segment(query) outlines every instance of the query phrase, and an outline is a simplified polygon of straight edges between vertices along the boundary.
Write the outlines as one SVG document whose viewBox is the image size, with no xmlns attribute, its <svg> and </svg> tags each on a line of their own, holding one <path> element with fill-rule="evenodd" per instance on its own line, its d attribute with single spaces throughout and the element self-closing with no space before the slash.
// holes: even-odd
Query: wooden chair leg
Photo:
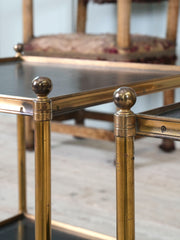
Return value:
<svg viewBox="0 0 180 240">
<path fill-rule="evenodd" d="M 166 32 L 167 39 L 172 41 L 176 42 L 177 32 L 179 7 L 179 0 L 169 0 L 168 3 L 168 7 L 167 30 L 167 34 Z M 160 147 L 163 151 L 170 152 L 174 150 L 175 149 L 175 145 L 173 140 L 167 139 L 163 139 L 162 143 L 160 146 Z M 164 92 L 164 105 L 166 105 L 174 103 L 174 90 L 168 90 Z"/>
<path fill-rule="evenodd" d="M 167 24 L 167 31 L 166 35 L 167 39 L 172 41 L 176 42 L 177 34 L 178 24 L 179 8 L 179 0 L 169 0 L 168 3 Z"/>
<path fill-rule="evenodd" d="M 131 8 L 131 0 L 118 0 L 117 5 L 117 46 L 120 48 L 129 48 L 130 44 L 130 26 Z"/>
<path fill-rule="evenodd" d="M 84 125 L 85 116 L 84 115 L 84 110 L 80 110 L 76 112 L 75 121 L 77 125 Z"/>
<path fill-rule="evenodd" d="M 87 1 L 83 0 L 78 0 L 78 6 L 77 21 L 77 33 L 85 33 L 86 29 L 86 25 L 87 11 Z"/>
<path fill-rule="evenodd" d="M 173 140 L 168 139 L 164 139 L 163 138 L 162 143 L 160 146 L 161 149 L 166 152 L 170 152 L 174 150 L 175 150 L 175 144 Z M 172 90 L 168 90 L 164 92 L 164 105 L 166 105 L 173 104 L 174 102 L 174 89 Z"/>
<path fill-rule="evenodd" d="M 26 116 L 25 119 L 25 132 L 26 148 L 28 150 L 34 150 L 34 134 L 33 121 L 32 117 Z"/>
<path fill-rule="evenodd" d="M 29 41 L 33 36 L 33 0 L 23 0 L 23 39 L 25 43 Z"/>
<path fill-rule="evenodd" d="M 80 110 L 76 112 L 76 114 L 75 121 L 76 125 L 84 125 L 85 118 L 84 113 L 84 111 L 82 110 Z M 76 139 L 85 139 L 83 137 L 79 137 L 75 136 Z"/>
</svg>

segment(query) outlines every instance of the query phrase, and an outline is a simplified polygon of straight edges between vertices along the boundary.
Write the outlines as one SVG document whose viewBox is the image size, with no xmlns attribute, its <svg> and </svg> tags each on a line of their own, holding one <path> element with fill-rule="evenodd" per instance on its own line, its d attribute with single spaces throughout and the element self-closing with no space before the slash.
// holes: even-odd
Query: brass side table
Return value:
<svg viewBox="0 0 180 240">
<path fill-rule="evenodd" d="M 0 239 L 13 240 L 47 240 L 54 239 L 73 240 L 77 239 L 82 240 L 88 239 L 95 240 L 113 240 L 114 238 L 100 234 L 63 224 L 64 223 L 51 222 L 51 169 L 50 126 L 51 120 L 56 116 L 61 116 L 66 113 L 79 109 L 104 103 L 113 101 L 113 92 L 118 88 L 125 84 L 135 89 L 138 95 L 142 95 L 173 88 L 180 86 L 180 71 L 179 67 L 175 68 L 159 66 L 131 64 L 90 61 L 36 57 L 29 57 L 23 56 L 19 53 L 16 58 L 0 59 L 0 112 L 14 114 L 18 116 L 18 161 L 19 183 L 19 213 L 15 216 L 0 223 Z M 35 217 L 28 215 L 26 203 L 26 184 L 25 151 L 25 134 L 24 117 L 29 116 L 33 117 L 35 132 Z M 131 164 L 128 169 L 123 166 L 124 175 L 120 177 L 117 183 L 117 214 L 121 219 L 117 218 L 117 227 L 121 221 L 125 224 L 124 228 L 129 232 L 133 232 L 133 226 L 134 216 L 131 214 L 129 219 L 131 223 L 129 227 L 124 220 L 126 210 L 131 213 L 133 209 L 129 209 L 129 205 L 135 201 L 131 198 L 127 204 L 126 198 L 122 199 L 123 193 L 128 194 L 133 198 L 132 189 L 126 189 L 127 184 L 133 183 L 133 175 L 129 171 L 134 169 Z M 122 118 L 117 124 L 116 135 L 123 134 L 123 137 L 117 138 L 117 143 L 119 147 L 122 143 L 123 149 L 122 151 L 126 151 L 124 143 L 133 146 L 134 126 L 134 115 L 125 109 L 122 113 L 127 113 L 128 117 Z M 124 188 L 119 190 L 119 183 L 121 178 L 125 179 L 126 171 L 130 173 L 129 180 L 124 182 Z M 117 235 L 117 240 L 133 240 L 133 234 L 131 238 L 127 238 L 126 231 Z M 124 128 L 119 130 L 119 122 Z M 124 208 L 123 216 L 119 209 Z M 117 172 L 120 166 L 117 163 Z M 127 125 L 123 125 L 127 120 Z M 44 77 L 35 77 L 37 76 L 46 76 Z M 128 131 L 125 129 L 128 125 Z"/>
<path fill-rule="evenodd" d="M 116 183 L 117 191 L 116 189 L 117 199 L 117 240 L 135 240 L 135 225 L 134 202 L 135 204 L 134 195 L 134 138 L 138 133 L 138 135 L 154 137 L 171 139 L 180 141 L 180 103 L 173 104 L 145 112 L 136 115 L 131 111 L 131 107 L 135 104 L 136 100 L 136 95 L 135 91 L 131 88 L 126 87 L 122 87 L 115 91 L 114 96 L 114 101 L 117 106 L 120 110 L 115 114 L 115 119 L 114 130 L 116 138 Z"/>
</svg>

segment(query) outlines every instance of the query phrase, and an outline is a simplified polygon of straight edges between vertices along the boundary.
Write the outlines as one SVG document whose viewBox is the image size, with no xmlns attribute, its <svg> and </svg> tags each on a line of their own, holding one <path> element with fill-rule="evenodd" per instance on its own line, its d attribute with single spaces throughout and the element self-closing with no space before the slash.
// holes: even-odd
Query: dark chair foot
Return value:
<svg viewBox="0 0 180 240">
<path fill-rule="evenodd" d="M 34 151 L 34 143 L 28 144 L 27 142 L 26 145 L 26 150 L 29 151 Z"/>
<path fill-rule="evenodd" d="M 75 136 L 74 137 L 75 139 L 80 140 L 84 140 L 86 138 Z"/>
<path fill-rule="evenodd" d="M 173 140 L 167 139 L 163 139 L 162 144 L 159 146 L 160 148 L 161 149 L 165 152 L 171 152 L 175 150 L 175 144 Z"/>
</svg>

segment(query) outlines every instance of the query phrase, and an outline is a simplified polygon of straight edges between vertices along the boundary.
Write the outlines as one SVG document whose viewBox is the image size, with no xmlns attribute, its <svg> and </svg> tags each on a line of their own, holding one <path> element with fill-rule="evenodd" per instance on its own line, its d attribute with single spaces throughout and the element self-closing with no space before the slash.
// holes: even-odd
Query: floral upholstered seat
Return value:
<svg viewBox="0 0 180 240">
<path fill-rule="evenodd" d="M 77 22 L 80 26 L 78 33 L 70 34 L 47 35 L 33 38 L 26 42 L 24 48 L 26 54 L 51 55 L 59 57 L 65 57 L 89 59 L 117 61 L 142 62 L 149 63 L 162 63 L 169 64 L 173 63 L 176 58 L 175 53 L 175 43 L 174 39 L 168 38 L 162 38 L 151 36 L 137 35 L 132 35 L 126 30 L 126 26 L 130 25 L 130 19 L 124 14 L 125 19 L 121 22 L 121 29 L 117 29 L 117 35 L 109 34 L 86 34 L 85 30 L 87 3 L 91 1 L 97 3 L 116 3 L 118 0 L 79 0 L 78 5 L 78 18 Z M 130 9 L 131 1 L 125 1 L 119 1 L 119 6 L 120 12 L 117 17 L 117 22 L 121 14 L 128 8 Z M 126 35 L 126 38 L 129 38 L 128 46 L 118 44 L 118 35 Z M 156 2 L 163 1 L 165 0 L 132 0 L 135 2 Z M 172 3 L 170 7 L 172 12 Z M 173 2 L 172 0 L 168 1 Z M 175 8 L 174 4 L 173 8 Z"/>
<path fill-rule="evenodd" d="M 175 54 L 175 43 L 172 41 L 166 39 L 148 36 L 140 35 L 131 35 L 131 44 L 129 48 L 125 49 L 118 48 L 116 44 L 116 35 L 110 34 L 102 34 L 98 35 L 88 34 L 79 34 L 66 34 L 50 35 L 38 37 L 33 39 L 28 43 L 24 45 L 24 50 L 26 54 L 54 56 L 89 59 L 101 60 L 116 61 L 136 62 L 157 63 L 173 63 L 176 57 Z"/>
<path fill-rule="evenodd" d="M 115 3 L 118 1 L 116 0 L 93 0 L 93 2 L 101 4 L 104 3 Z M 132 2 L 137 2 L 148 3 L 155 2 L 166 1 L 164 0 L 132 0 Z M 86 2 L 90 1 L 92 0 L 83 0 Z"/>
</svg>

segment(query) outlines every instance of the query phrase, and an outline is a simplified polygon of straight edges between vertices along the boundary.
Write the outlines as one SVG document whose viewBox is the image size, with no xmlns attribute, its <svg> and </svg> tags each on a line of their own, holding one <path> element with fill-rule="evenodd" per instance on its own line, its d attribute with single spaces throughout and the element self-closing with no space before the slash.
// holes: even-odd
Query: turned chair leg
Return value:
<svg viewBox="0 0 180 240">
<path fill-rule="evenodd" d="M 175 144 L 173 140 L 169 139 L 164 139 L 163 138 L 162 143 L 160 146 L 161 149 L 166 152 L 170 152 L 174 150 L 175 150 Z M 173 104 L 174 102 L 174 89 L 172 90 L 168 90 L 164 92 L 164 105 L 166 105 Z"/>
<path fill-rule="evenodd" d="M 176 42 L 177 34 L 178 19 L 179 13 L 179 0 L 169 0 L 168 3 L 168 8 L 167 27 L 167 31 L 166 35 L 167 39 L 172 41 Z M 163 139 L 162 143 L 160 146 L 160 147 L 163 151 L 170 152 L 174 150 L 175 149 L 175 145 L 173 140 L 167 139 Z M 174 102 L 174 90 L 168 90 L 164 92 L 164 105 L 173 104 Z"/>
<path fill-rule="evenodd" d="M 84 110 L 79 110 L 76 112 L 75 121 L 76 125 L 84 125 L 85 121 Z M 75 138 L 80 140 L 85 139 L 83 137 L 79 137 L 75 136 Z"/>
<path fill-rule="evenodd" d="M 128 48 L 130 45 L 130 25 L 131 7 L 131 0 L 118 0 L 117 5 L 117 46 L 120 48 Z"/>
<path fill-rule="evenodd" d="M 87 2 L 83 0 L 78 0 L 78 5 L 77 20 L 77 33 L 85 33 L 86 29 L 86 25 L 87 11 Z"/>
</svg>

